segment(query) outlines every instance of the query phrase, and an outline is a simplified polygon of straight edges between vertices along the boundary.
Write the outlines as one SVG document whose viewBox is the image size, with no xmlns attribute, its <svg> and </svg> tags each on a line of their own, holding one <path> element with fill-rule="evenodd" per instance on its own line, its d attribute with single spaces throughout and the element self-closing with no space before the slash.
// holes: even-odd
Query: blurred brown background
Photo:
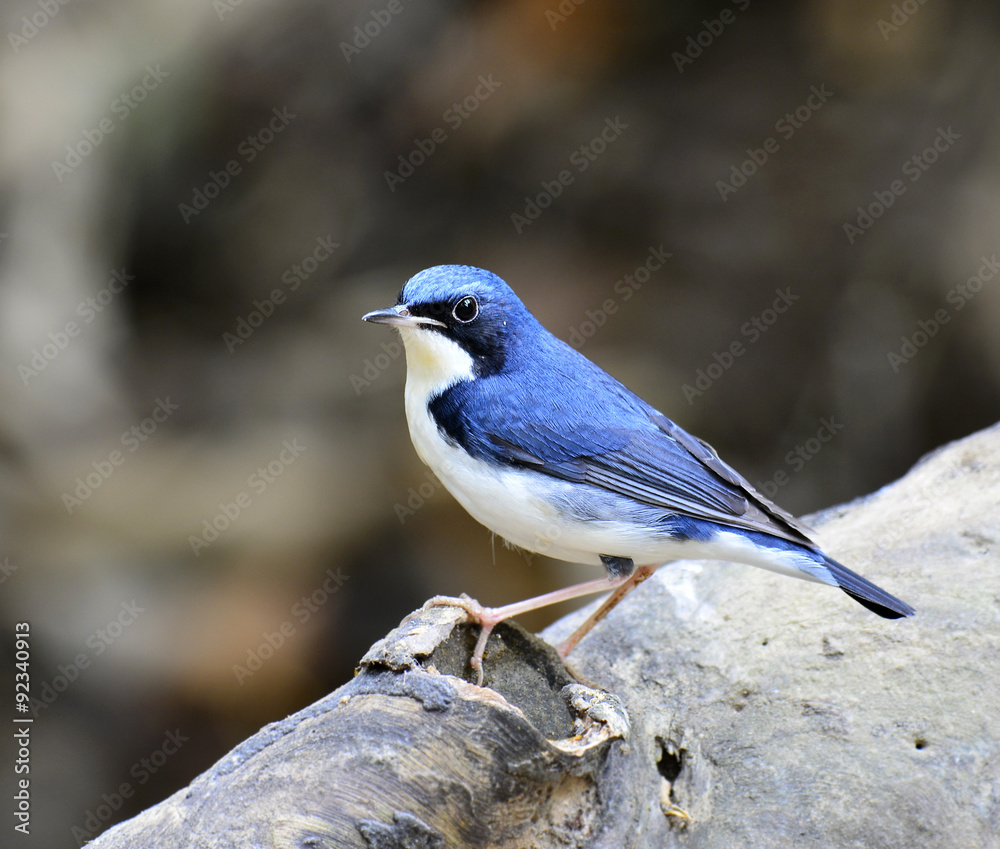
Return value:
<svg viewBox="0 0 1000 849">
<path fill-rule="evenodd" d="M 434 263 L 480 264 L 504 276 L 542 321 L 718 451 L 790 510 L 801 514 L 864 494 L 896 478 L 926 451 L 1000 419 L 1000 281 L 992 268 L 1000 242 L 1000 52 L 995 8 L 969 2 L 692 2 L 527 0 L 477 3 L 154 0 L 128 3 L 7 1 L 0 48 L 0 453 L 0 617 L 5 719 L 13 716 L 14 622 L 31 624 L 33 846 L 71 846 L 176 790 L 262 725 L 297 710 L 349 678 L 363 649 L 431 594 L 467 592 L 494 605 L 587 577 L 585 569 L 509 553 L 428 478 L 410 446 L 401 403 L 404 367 L 394 334 L 360 323 L 363 312 L 392 303 L 406 278 Z"/>
</svg>

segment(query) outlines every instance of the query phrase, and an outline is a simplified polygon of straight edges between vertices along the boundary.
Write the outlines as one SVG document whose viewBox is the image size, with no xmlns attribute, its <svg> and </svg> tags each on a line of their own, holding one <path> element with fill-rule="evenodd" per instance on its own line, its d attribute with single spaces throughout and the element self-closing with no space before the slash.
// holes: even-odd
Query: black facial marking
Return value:
<svg viewBox="0 0 1000 849">
<path fill-rule="evenodd" d="M 504 312 L 498 304 L 494 304 L 473 292 L 468 292 L 446 300 L 433 302 L 411 303 L 409 307 L 410 314 L 434 319 L 443 323 L 444 327 L 424 326 L 423 331 L 441 333 L 457 343 L 472 356 L 474 363 L 474 376 L 480 378 L 496 374 L 501 371 L 506 360 L 506 349 L 508 338 L 508 327 Z"/>
<path fill-rule="evenodd" d="M 413 315 L 431 318 L 443 322 L 447 324 L 450 318 L 450 313 L 453 304 L 449 301 L 428 302 L 410 304 L 408 307 L 409 312 Z"/>
</svg>

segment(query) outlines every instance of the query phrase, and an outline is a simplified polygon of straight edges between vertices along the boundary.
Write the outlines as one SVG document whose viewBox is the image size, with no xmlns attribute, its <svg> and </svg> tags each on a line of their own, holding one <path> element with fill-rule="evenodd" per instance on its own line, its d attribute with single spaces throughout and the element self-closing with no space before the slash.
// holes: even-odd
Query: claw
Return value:
<svg viewBox="0 0 1000 849">
<path fill-rule="evenodd" d="M 484 678 L 483 659 L 488 639 L 494 627 L 508 617 L 498 614 L 497 609 L 484 607 L 477 601 L 462 593 L 460 597 L 435 596 L 425 603 L 424 609 L 435 606 L 450 606 L 457 607 L 465 611 L 469 622 L 480 625 L 481 629 L 474 651 L 468 663 L 477 676 L 477 685 L 482 687 Z"/>
</svg>

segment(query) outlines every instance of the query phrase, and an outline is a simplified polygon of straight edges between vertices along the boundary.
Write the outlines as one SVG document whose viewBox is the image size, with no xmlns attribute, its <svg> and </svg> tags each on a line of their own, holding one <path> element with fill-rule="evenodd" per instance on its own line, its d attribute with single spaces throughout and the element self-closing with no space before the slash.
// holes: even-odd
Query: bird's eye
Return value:
<svg viewBox="0 0 1000 849">
<path fill-rule="evenodd" d="M 479 306 L 477 300 L 471 296 L 467 296 L 460 299 L 455 305 L 452 311 L 453 317 L 458 321 L 464 324 L 472 321 L 479 315 Z"/>
</svg>

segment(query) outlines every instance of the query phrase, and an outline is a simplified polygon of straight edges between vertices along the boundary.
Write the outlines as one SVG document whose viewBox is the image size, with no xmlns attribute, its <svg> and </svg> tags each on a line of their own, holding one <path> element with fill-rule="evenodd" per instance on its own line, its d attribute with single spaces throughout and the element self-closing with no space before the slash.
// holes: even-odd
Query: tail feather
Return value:
<svg viewBox="0 0 1000 849">
<path fill-rule="evenodd" d="M 831 558 L 825 557 L 825 563 L 840 589 L 868 609 L 887 619 L 896 619 L 914 615 L 916 611 L 912 607 Z"/>
</svg>

